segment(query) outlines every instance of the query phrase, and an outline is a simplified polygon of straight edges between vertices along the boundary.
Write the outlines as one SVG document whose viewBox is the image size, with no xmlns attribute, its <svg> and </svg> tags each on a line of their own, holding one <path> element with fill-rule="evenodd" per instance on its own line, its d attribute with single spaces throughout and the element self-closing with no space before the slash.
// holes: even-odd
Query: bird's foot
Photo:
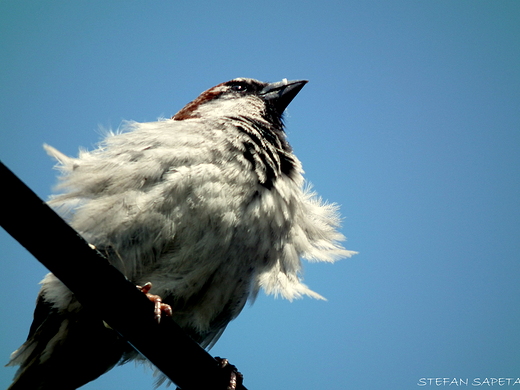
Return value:
<svg viewBox="0 0 520 390">
<path fill-rule="evenodd" d="M 228 360 L 224 358 L 216 357 L 214 358 L 219 365 L 219 367 L 229 372 L 229 382 L 227 386 L 226 390 L 236 390 L 237 386 L 241 386 L 243 381 L 243 375 L 237 370 L 236 366 L 230 364 Z"/>
<path fill-rule="evenodd" d="M 162 302 L 162 298 L 158 295 L 150 294 L 149 292 L 152 287 L 152 283 L 148 282 L 142 286 L 136 286 L 140 291 L 144 293 L 149 300 L 153 302 L 155 306 L 154 309 L 154 317 L 158 324 L 160 323 L 162 315 L 172 317 L 172 310 L 171 306 Z"/>
</svg>

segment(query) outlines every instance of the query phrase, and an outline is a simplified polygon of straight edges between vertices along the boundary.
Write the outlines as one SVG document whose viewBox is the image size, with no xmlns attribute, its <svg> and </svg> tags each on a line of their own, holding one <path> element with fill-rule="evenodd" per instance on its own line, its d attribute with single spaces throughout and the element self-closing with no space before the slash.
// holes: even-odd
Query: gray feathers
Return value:
<svg viewBox="0 0 520 390">
<path fill-rule="evenodd" d="M 279 112 L 271 93 L 269 103 L 259 93 L 271 85 L 248 79 L 238 79 L 233 83 L 223 83 L 205 92 L 171 119 L 149 123 L 127 122 L 118 134 L 109 134 L 95 151 L 81 151 L 77 158 L 66 157 L 51 146 L 46 146 L 47 152 L 58 160 L 61 174 L 58 194 L 49 201 L 85 239 L 107 255 L 108 260 L 136 284 L 153 283 L 153 292 L 173 307 L 173 319 L 203 346 L 208 346 L 217 339 L 228 323 L 240 313 L 248 298 L 253 298 L 262 287 L 269 294 L 279 295 L 290 300 L 306 295 L 322 298 L 301 282 L 301 258 L 330 262 L 353 255 L 339 244 L 344 238 L 337 230 L 339 219 L 336 206 L 325 204 L 305 186 L 300 163 L 286 141 Z M 96 337 L 110 346 L 110 361 L 95 363 L 92 376 L 80 376 L 84 384 L 112 367 L 123 356 L 134 357 L 95 316 L 87 321 L 81 307 L 67 288 L 51 274 L 43 280 L 35 321 L 27 342 L 13 354 L 11 364 L 21 364 L 18 381 L 30 371 L 37 372 L 39 366 L 63 359 L 63 351 L 70 351 L 69 345 Z M 294 86 L 295 82 L 274 85 L 282 97 L 284 85 Z M 88 352 L 78 350 L 73 353 L 90 356 Z M 72 320 L 79 321 L 77 326 L 69 326 Z"/>
</svg>

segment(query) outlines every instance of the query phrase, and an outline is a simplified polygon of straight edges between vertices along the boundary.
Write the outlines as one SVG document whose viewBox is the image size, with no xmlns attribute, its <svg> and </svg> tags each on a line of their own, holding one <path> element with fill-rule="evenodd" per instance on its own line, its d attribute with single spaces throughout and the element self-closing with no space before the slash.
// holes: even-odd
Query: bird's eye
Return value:
<svg viewBox="0 0 520 390">
<path fill-rule="evenodd" d="M 241 83 L 239 83 L 231 85 L 231 90 L 239 92 L 246 92 L 248 88 L 247 87 L 245 84 Z"/>
</svg>

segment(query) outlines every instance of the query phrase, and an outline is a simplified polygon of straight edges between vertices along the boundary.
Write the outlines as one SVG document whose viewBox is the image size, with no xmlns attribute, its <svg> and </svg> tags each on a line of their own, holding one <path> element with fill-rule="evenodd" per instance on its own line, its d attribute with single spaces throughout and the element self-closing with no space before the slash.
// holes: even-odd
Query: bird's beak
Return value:
<svg viewBox="0 0 520 390">
<path fill-rule="evenodd" d="M 281 115 L 286 108 L 307 82 L 307 80 L 297 80 L 289 81 L 284 79 L 279 82 L 270 83 L 264 87 L 260 94 L 263 99 L 271 103 L 280 115 Z"/>
</svg>

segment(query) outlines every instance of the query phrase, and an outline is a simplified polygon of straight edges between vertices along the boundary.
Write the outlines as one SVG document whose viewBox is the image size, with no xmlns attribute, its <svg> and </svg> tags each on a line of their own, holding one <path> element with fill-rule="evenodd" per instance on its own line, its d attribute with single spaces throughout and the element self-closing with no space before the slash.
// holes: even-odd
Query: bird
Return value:
<svg viewBox="0 0 520 390">
<path fill-rule="evenodd" d="M 306 296 L 325 299 L 302 282 L 302 260 L 332 262 L 357 253 L 343 248 L 338 205 L 322 201 L 304 178 L 302 166 L 286 138 L 283 112 L 308 81 L 303 80 L 264 82 L 249 78 L 235 78 L 206 90 L 170 118 L 144 123 L 125 121 L 117 131 L 108 131 L 103 140 L 91 151 L 80 149 L 78 157 L 68 157 L 53 147 L 44 145 L 48 154 L 57 160 L 57 168 L 60 172 L 57 192 L 48 202 L 70 225 L 132 282 L 159 297 L 171 311 L 170 315 L 186 333 L 204 348 L 211 348 L 227 326 L 260 291 L 291 300 Z M 115 366 L 142 357 L 101 319 L 81 305 L 70 290 L 50 272 L 42 280 L 32 323 L 26 342 L 12 353 L 8 365 L 19 366 L 9 390 L 75 389 L 97 378 Z"/>
</svg>

